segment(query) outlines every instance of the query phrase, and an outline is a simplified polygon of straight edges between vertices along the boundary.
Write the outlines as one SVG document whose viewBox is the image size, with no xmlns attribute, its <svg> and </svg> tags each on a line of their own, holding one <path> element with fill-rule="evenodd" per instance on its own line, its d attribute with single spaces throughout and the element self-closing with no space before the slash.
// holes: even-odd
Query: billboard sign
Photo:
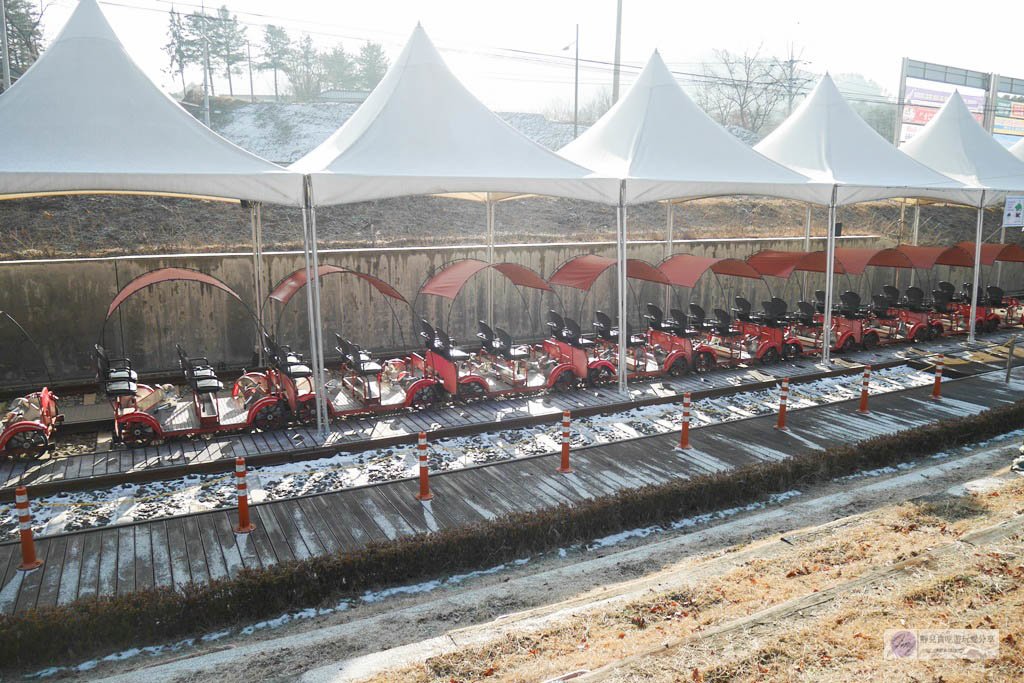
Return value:
<svg viewBox="0 0 1024 683">
<path fill-rule="evenodd" d="M 1024 227 L 1024 195 L 1019 196 L 1007 196 L 1005 201 L 1003 221 L 1003 227 Z"/>
<path fill-rule="evenodd" d="M 909 140 L 923 128 L 936 114 L 954 92 L 958 92 L 968 108 L 979 122 L 984 125 L 984 114 L 986 98 L 986 90 L 972 85 L 947 83 L 914 77 L 906 77 L 899 140 L 900 144 Z"/>
</svg>

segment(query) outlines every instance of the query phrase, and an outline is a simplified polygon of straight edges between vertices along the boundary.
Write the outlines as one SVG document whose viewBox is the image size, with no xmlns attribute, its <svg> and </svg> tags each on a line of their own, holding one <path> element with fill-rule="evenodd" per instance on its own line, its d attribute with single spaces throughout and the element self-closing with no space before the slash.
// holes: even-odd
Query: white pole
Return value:
<svg viewBox="0 0 1024 683">
<path fill-rule="evenodd" d="M 920 200 L 918 200 L 914 208 L 912 234 L 911 245 L 918 245 L 920 220 Z M 910 270 L 910 286 L 914 286 L 915 282 L 916 269 L 912 268 Z"/>
<path fill-rule="evenodd" d="M 262 285 L 259 241 L 257 219 L 260 204 L 255 202 L 250 205 L 253 269 L 253 298 L 254 306 L 253 310 L 259 323 L 257 327 L 257 352 L 259 365 L 263 366 L 263 344 L 262 331 L 264 323 L 262 313 L 262 306 L 263 290 Z"/>
<path fill-rule="evenodd" d="M 674 204 L 671 199 L 666 202 L 666 234 L 665 241 L 664 258 L 667 259 L 671 257 L 673 253 L 674 243 Z M 672 286 L 666 286 L 664 314 L 668 315 L 671 307 L 672 291 Z"/>
<path fill-rule="evenodd" d="M 627 219 L 624 199 L 626 184 L 623 179 L 620 184 L 619 200 L 617 210 L 617 279 L 619 331 L 617 369 L 619 391 L 628 395 L 626 357 L 628 336 L 627 275 Z"/>
<path fill-rule="evenodd" d="M 315 342 L 317 351 L 314 369 L 314 389 L 316 394 L 318 435 L 322 437 L 327 434 L 329 423 L 329 417 L 326 401 L 324 346 L 322 324 L 320 289 L 320 281 L 318 276 L 311 281 L 313 296 L 313 304 L 315 324 Z M 318 254 L 318 244 L 315 205 L 312 185 L 310 181 L 309 190 L 310 222 L 312 266 L 313 272 L 318 275 L 319 271 Z"/>
<path fill-rule="evenodd" d="M 487 228 L 486 232 L 487 242 L 486 257 L 488 264 L 494 264 L 495 258 L 494 246 L 495 240 L 495 205 L 490 193 L 486 194 L 486 210 Z M 494 304 L 493 293 L 494 285 L 493 268 L 488 268 L 486 274 L 486 303 L 487 307 L 486 316 L 489 325 L 494 325 Z"/>
<path fill-rule="evenodd" d="M 810 252 L 810 244 L 812 221 L 812 205 L 808 204 L 806 209 L 805 230 L 803 244 L 803 252 Z M 806 297 L 808 273 L 805 270 L 802 274 L 801 293 L 802 296 Z"/>
<path fill-rule="evenodd" d="M 616 33 L 615 38 L 613 75 L 612 98 L 612 104 L 616 103 L 619 95 L 620 73 L 621 40 L 622 18 L 622 0 L 618 0 L 617 5 Z"/>
<path fill-rule="evenodd" d="M 210 110 L 208 81 L 210 68 L 209 61 L 209 45 L 206 33 L 206 22 L 205 7 L 203 2 L 202 10 L 203 18 L 202 41 L 203 39 L 204 72 L 203 87 L 204 91 L 203 102 L 203 109 L 204 123 L 209 129 L 210 125 Z"/>
<path fill-rule="evenodd" d="M 576 25 L 575 65 L 574 88 L 574 140 L 578 135 L 578 114 L 579 92 L 579 24 Z"/>
<path fill-rule="evenodd" d="M 834 284 L 836 204 L 837 188 L 834 184 L 829 206 L 828 227 L 826 250 L 825 289 L 825 306 L 823 324 L 823 340 L 822 359 L 825 364 L 830 363 L 831 330 L 832 318 L 832 305 Z"/>
<path fill-rule="evenodd" d="M 254 92 L 253 77 L 252 65 L 251 58 L 251 45 L 249 41 L 247 41 L 247 52 L 248 66 L 250 85 L 250 102 L 255 102 Z"/>
<path fill-rule="evenodd" d="M 309 176 L 304 176 L 304 201 L 302 213 L 303 227 L 304 256 L 306 277 L 306 298 L 310 356 L 310 361 L 314 369 L 318 367 L 316 359 L 317 349 L 315 328 L 318 324 L 319 318 L 314 313 L 314 295 L 312 283 L 317 280 L 312 264 L 310 232 L 309 228 L 310 222 L 310 211 L 311 199 L 309 189 L 310 181 Z M 318 431 L 320 428 L 321 419 L 319 401 L 316 402 L 317 412 Z M 316 374 L 314 374 L 314 390 L 316 383 Z"/>
<path fill-rule="evenodd" d="M 11 86 L 11 78 L 9 56 L 9 49 L 7 31 L 7 25 L 5 0 L 0 0 L 0 47 L 2 47 L 2 52 L 0 52 L 0 61 L 2 61 L 2 79 L 3 91 L 7 91 Z"/>
<path fill-rule="evenodd" d="M 977 310 L 977 303 L 979 296 L 981 253 L 981 248 L 983 236 L 984 205 L 985 203 L 985 191 L 983 190 L 981 194 L 981 199 L 977 211 L 974 264 L 971 307 L 970 311 L 969 332 L 968 344 L 975 344 L 975 326 Z"/>
<path fill-rule="evenodd" d="M 996 263 L 997 272 L 996 273 L 996 286 L 1001 286 L 1001 279 L 1003 264 L 1002 260 Z M 1002 224 L 1000 234 L 1000 244 L 1006 244 L 1006 226 Z"/>
</svg>

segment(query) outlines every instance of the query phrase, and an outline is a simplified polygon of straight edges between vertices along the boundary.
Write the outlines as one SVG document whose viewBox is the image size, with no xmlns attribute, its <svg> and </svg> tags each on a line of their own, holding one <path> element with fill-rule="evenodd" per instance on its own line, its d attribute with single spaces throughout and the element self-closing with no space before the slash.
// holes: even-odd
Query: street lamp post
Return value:
<svg viewBox="0 0 1024 683">
<path fill-rule="evenodd" d="M 563 51 L 567 51 L 570 47 L 575 46 L 574 81 L 574 140 L 578 135 L 578 115 L 579 93 L 579 25 L 576 23 L 576 29 L 575 40 L 564 48 Z"/>
</svg>

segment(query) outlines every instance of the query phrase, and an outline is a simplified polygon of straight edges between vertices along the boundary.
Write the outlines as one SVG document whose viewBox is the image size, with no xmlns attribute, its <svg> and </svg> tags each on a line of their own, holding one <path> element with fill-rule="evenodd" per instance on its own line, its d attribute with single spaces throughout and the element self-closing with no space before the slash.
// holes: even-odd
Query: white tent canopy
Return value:
<svg viewBox="0 0 1024 683">
<path fill-rule="evenodd" d="M 980 194 L 908 157 L 879 135 L 854 111 L 841 95 L 830 77 L 826 75 L 793 114 L 765 139 L 755 146 L 756 150 L 773 160 L 816 181 L 837 186 L 835 203 L 839 205 L 895 197 L 925 197 L 975 206 Z"/>
<path fill-rule="evenodd" d="M 633 86 L 601 119 L 578 138 L 560 150 L 560 155 L 601 175 L 626 180 L 624 203 L 631 204 L 676 198 L 747 194 L 775 196 L 816 203 L 828 203 L 832 187 L 810 183 L 807 178 L 758 154 L 710 118 L 683 91 L 656 50 Z"/>
<path fill-rule="evenodd" d="M 524 136 L 485 107 L 453 75 L 419 24 L 401 53 L 377 87 L 349 120 L 324 142 L 289 168 L 310 175 L 315 205 L 321 206 L 408 195 L 455 193 L 516 193 L 549 195 L 612 203 L 618 199 L 618 182 L 595 177 L 589 170 L 567 161 Z"/>
<path fill-rule="evenodd" d="M 1018 142 L 1011 147 L 1009 151 L 1020 160 L 1024 161 L 1024 137 L 1022 140 Z"/>
<path fill-rule="evenodd" d="M 986 189 L 986 205 L 995 205 L 1001 203 L 1006 192 L 1024 192 L 1024 161 L 1019 160 L 985 131 L 968 109 L 959 94 L 955 92 L 926 127 L 900 148 L 903 153 L 937 171 L 966 185 Z"/>
<path fill-rule="evenodd" d="M 94 0 L 81 0 L 60 34 L 38 60 L 0 99 L 0 129 L 3 133 L 3 151 L 0 155 L 0 196 L 78 192 L 158 193 L 238 199 L 301 206 L 303 177 L 249 153 L 210 131 L 159 89 L 140 70 L 125 51 Z"/>
</svg>

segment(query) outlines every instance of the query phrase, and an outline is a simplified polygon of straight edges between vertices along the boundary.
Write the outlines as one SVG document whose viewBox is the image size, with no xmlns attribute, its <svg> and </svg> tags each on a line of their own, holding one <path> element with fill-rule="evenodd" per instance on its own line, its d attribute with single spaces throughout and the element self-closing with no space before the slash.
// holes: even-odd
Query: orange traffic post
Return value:
<svg viewBox="0 0 1024 683">
<path fill-rule="evenodd" d="M 560 466 L 556 471 L 564 474 L 573 472 L 569 463 L 570 453 L 570 435 L 571 415 L 570 411 L 564 411 L 562 418 L 561 458 Z"/>
<path fill-rule="evenodd" d="M 16 488 L 16 507 L 18 518 L 23 563 L 17 568 L 22 571 L 29 571 L 37 568 L 44 563 L 36 557 L 27 490 L 24 486 Z"/>
<path fill-rule="evenodd" d="M 783 378 L 782 381 L 780 391 L 780 405 L 778 417 L 778 422 L 775 428 L 782 430 L 789 430 L 785 423 L 786 412 L 789 389 L 789 378 Z"/>
<path fill-rule="evenodd" d="M 429 476 L 427 446 L 427 438 L 425 432 L 420 432 L 418 436 L 418 441 L 417 445 L 419 461 L 419 477 L 420 489 L 416 497 L 419 501 L 430 501 L 433 497 L 429 485 Z"/>
<path fill-rule="evenodd" d="M 245 534 L 252 531 L 256 528 L 251 524 L 250 519 L 248 503 L 247 482 L 247 470 L 244 458 L 238 456 L 235 461 L 235 470 L 238 506 L 238 524 L 234 530 L 236 533 Z"/>
<path fill-rule="evenodd" d="M 862 381 L 862 387 L 859 406 L 857 412 L 862 414 L 866 414 L 869 412 L 867 406 L 868 400 L 871 366 L 865 366 Z"/>
<path fill-rule="evenodd" d="M 944 359 L 944 354 L 939 354 L 936 362 L 934 383 L 931 398 L 935 400 L 941 399 L 941 384 Z"/>
<path fill-rule="evenodd" d="M 691 396 L 690 392 L 685 392 L 683 400 L 683 415 L 681 429 L 681 433 L 679 449 L 690 449 L 689 438 L 689 431 L 691 418 L 690 414 L 691 400 Z"/>
</svg>

